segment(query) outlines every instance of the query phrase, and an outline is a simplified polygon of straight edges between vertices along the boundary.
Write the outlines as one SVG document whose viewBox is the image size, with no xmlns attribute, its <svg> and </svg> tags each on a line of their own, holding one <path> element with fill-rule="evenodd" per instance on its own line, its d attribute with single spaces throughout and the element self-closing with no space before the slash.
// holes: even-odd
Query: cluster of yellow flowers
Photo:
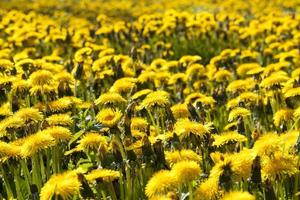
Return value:
<svg viewBox="0 0 300 200">
<path fill-rule="evenodd" d="M 100 199 L 125 200 L 140 199 L 163 200 L 210 200 L 298 199 L 300 187 L 299 171 L 300 157 L 300 2 L 296 0 L 287 1 L 279 0 L 232 0 L 198 1 L 160 0 L 155 2 L 148 0 L 134 1 L 50 0 L 44 1 L 13 0 L 0 2 L 0 199 L 39 199 L 43 200 L 58 199 Z"/>
</svg>

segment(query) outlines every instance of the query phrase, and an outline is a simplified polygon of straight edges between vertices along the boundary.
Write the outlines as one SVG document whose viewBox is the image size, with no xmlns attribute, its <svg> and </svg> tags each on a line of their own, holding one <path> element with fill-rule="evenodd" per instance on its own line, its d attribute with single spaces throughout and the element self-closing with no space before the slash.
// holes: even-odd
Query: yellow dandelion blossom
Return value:
<svg viewBox="0 0 300 200">
<path fill-rule="evenodd" d="M 83 47 L 85 48 L 82 48 L 77 51 L 76 52 L 74 57 L 75 57 L 76 62 L 83 62 L 87 57 L 87 56 L 91 55 L 92 51 L 92 49 L 88 47 Z"/>
<path fill-rule="evenodd" d="M 0 142 L 0 163 L 3 162 L 8 159 L 12 157 L 19 157 L 20 155 L 20 149 L 21 151 L 20 147 L 12 143 L 8 143 L 1 141 Z"/>
<path fill-rule="evenodd" d="M 191 64 L 195 63 L 201 60 L 202 58 L 200 56 L 196 55 L 185 55 L 181 57 L 179 61 L 179 63 L 183 65 L 183 66 L 187 66 Z"/>
<path fill-rule="evenodd" d="M 223 128 L 223 131 L 228 131 L 232 129 L 236 129 L 237 123 L 238 122 L 232 122 L 228 124 Z"/>
<path fill-rule="evenodd" d="M 98 180 L 102 180 L 106 182 L 111 182 L 115 180 L 120 178 L 120 173 L 121 172 L 108 169 L 97 169 L 93 170 L 85 176 L 87 180 L 91 182 L 100 179 Z"/>
<path fill-rule="evenodd" d="M 169 94 L 167 92 L 163 91 L 156 91 L 147 95 L 145 99 L 142 101 L 141 106 L 143 108 L 149 108 L 155 106 L 164 107 L 170 103 L 169 100 Z"/>
<path fill-rule="evenodd" d="M 29 157 L 42 150 L 50 147 L 55 145 L 56 143 L 55 139 L 50 135 L 48 134 L 44 134 L 43 132 L 39 132 L 37 133 L 36 133 L 26 137 L 21 147 L 21 151 L 20 153 L 22 157 Z"/>
<path fill-rule="evenodd" d="M 233 78 L 233 74 L 229 71 L 224 69 L 221 69 L 219 70 L 214 74 L 213 79 L 219 82 L 226 80 L 229 80 Z"/>
<path fill-rule="evenodd" d="M 116 126 L 120 120 L 122 116 L 122 115 L 121 111 L 117 110 L 114 110 L 110 108 L 107 108 L 100 110 L 96 117 L 96 119 L 100 124 L 101 122 L 104 126 L 111 127 Z"/>
<path fill-rule="evenodd" d="M 253 92 L 245 92 L 241 93 L 238 97 L 240 102 L 241 101 L 246 102 L 250 102 L 257 103 L 259 99 L 259 95 Z"/>
<path fill-rule="evenodd" d="M 282 122 L 286 122 L 292 118 L 293 114 L 293 110 L 291 109 L 281 109 L 279 110 L 274 114 L 273 119 L 275 126 L 279 127 Z"/>
<path fill-rule="evenodd" d="M 32 73 L 29 78 L 29 81 L 32 86 L 36 86 L 51 85 L 54 81 L 54 75 L 50 71 L 44 70 L 39 70 L 37 71 Z"/>
<path fill-rule="evenodd" d="M 201 73 L 202 71 L 202 74 L 205 70 L 204 66 L 198 63 L 193 63 L 195 64 L 191 64 L 186 71 L 186 75 L 189 77 L 191 77 L 195 74 Z"/>
<path fill-rule="evenodd" d="M 135 100 L 147 95 L 152 92 L 154 92 L 152 90 L 148 89 L 144 89 L 142 90 L 141 90 L 137 92 L 132 95 L 131 99 Z"/>
<path fill-rule="evenodd" d="M 265 156 L 263 157 L 261 163 L 262 171 L 262 178 L 264 181 L 268 179 L 270 180 L 274 180 L 279 177 L 280 179 L 280 176 L 285 175 L 291 176 L 299 172 L 297 165 L 297 158 L 293 155 L 284 154 L 283 152 L 278 151 L 273 153 L 275 154 L 269 157 Z"/>
<path fill-rule="evenodd" d="M 199 163 L 202 159 L 200 155 L 199 155 L 195 152 L 193 150 L 187 149 L 181 149 L 183 150 L 167 151 L 165 152 L 165 156 L 166 160 L 170 166 L 178 162 L 183 161 L 194 161 Z"/>
<path fill-rule="evenodd" d="M 226 105 L 226 109 L 229 110 L 234 109 L 234 108 L 239 106 L 240 99 L 237 97 L 232 99 L 231 99 L 227 101 Z"/>
<path fill-rule="evenodd" d="M 194 161 L 182 161 L 175 163 L 172 167 L 171 171 L 177 179 L 179 184 L 184 184 L 192 181 L 198 178 L 201 172 L 201 171 L 200 167 L 198 163 Z"/>
<path fill-rule="evenodd" d="M 286 90 L 288 91 L 285 91 L 284 96 L 286 98 L 298 96 L 300 95 L 300 87 L 295 87 L 297 88 L 291 88 Z"/>
<path fill-rule="evenodd" d="M 131 130 L 146 130 L 146 129 L 148 125 L 148 123 L 146 119 L 139 117 L 135 117 L 131 119 Z"/>
<path fill-rule="evenodd" d="M 248 91 L 254 88 L 255 86 L 255 81 L 252 79 L 240 79 L 242 80 L 237 80 L 233 81 L 228 85 L 226 89 L 228 92 L 232 92 L 233 93 L 239 91 Z"/>
<path fill-rule="evenodd" d="M 71 85 L 74 85 L 75 81 L 74 77 L 69 73 L 66 71 L 62 71 L 64 72 L 60 72 L 56 74 L 55 75 L 54 77 L 56 81 L 64 83 L 67 83 Z"/>
<path fill-rule="evenodd" d="M 7 59 L 0 59 L 0 69 L 5 70 L 9 70 L 13 69 L 14 63 Z"/>
<path fill-rule="evenodd" d="M 27 66 L 30 65 L 34 66 L 35 65 L 35 61 L 29 58 L 24 58 L 26 59 L 18 60 L 15 65 L 17 67 Z"/>
<path fill-rule="evenodd" d="M 280 138 L 277 134 L 273 133 L 266 133 L 258 138 L 258 140 L 254 143 L 253 150 L 260 156 L 264 155 L 268 155 L 272 154 L 272 153 L 277 151 L 280 147 Z"/>
<path fill-rule="evenodd" d="M 234 108 L 234 109 L 230 111 L 228 119 L 229 122 L 231 122 L 235 120 L 239 117 L 246 117 L 251 115 L 251 113 L 248 109 L 240 107 L 238 107 Z"/>
<path fill-rule="evenodd" d="M 42 120 L 43 119 L 43 115 L 42 114 L 38 109 L 34 108 L 21 108 L 23 109 L 19 109 L 15 114 L 15 116 L 16 116 L 22 119 L 23 120 L 25 121 L 23 122 L 33 121 L 37 122 Z"/>
<path fill-rule="evenodd" d="M 189 112 L 186 104 L 175 104 L 177 105 L 173 105 L 171 108 L 171 112 L 172 110 L 173 115 L 175 118 L 176 119 L 182 118 L 186 118 L 190 116 L 190 113 Z"/>
<path fill-rule="evenodd" d="M 30 85 L 28 81 L 29 80 L 25 80 L 21 79 L 19 80 L 15 80 L 12 85 L 12 92 L 15 94 L 19 93 L 23 93 L 24 91 L 28 91 L 30 87 Z"/>
<path fill-rule="evenodd" d="M 173 75 L 172 75 L 169 80 L 168 83 L 170 85 L 172 85 L 178 83 L 180 81 L 184 83 L 185 81 L 186 83 L 187 77 L 185 73 L 178 73 Z"/>
<path fill-rule="evenodd" d="M 244 136 L 235 131 L 227 131 L 229 132 L 225 132 L 220 135 L 213 135 L 214 140 L 213 145 L 219 147 L 227 144 L 232 142 L 236 142 L 239 143 L 247 141 L 247 137 Z"/>
<path fill-rule="evenodd" d="M 281 146 L 282 146 L 284 151 L 286 152 L 290 152 L 290 150 L 292 150 L 294 148 L 297 142 L 299 136 L 299 132 L 296 130 L 292 130 L 286 133 L 281 134 L 280 136 Z M 291 151 L 291 153 L 292 152 L 294 151 Z"/>
<path fill-rule="evenodd" d="M 98 105 L 114 104 L 126 102 L 126 101 L 120 94 L 116 93 L 103 93 L 105 94 L 101 94 L 98 99 L 95 100 L 95 104 Z"/>
<path fill-rule="evenodd" d="M 202 97 L 201 97 L 195 100 L 194 105 L 197 105 L 198 101 L 199 102 L 204 105 L 212 107 L 214 106 L 216 102 L 214 98 L 210 96 L 204 96 Z"/>
<path fill-rule="evenodd" d="M 45 184 L 42 188 L 40 194 L 40 199 L 43 200 L 48 200 L 52 198 L 52 197 L 61 198 L 64 200 L 73 199 L 73 197 L 79 195 L 81 186 L 81 184 L 78 178 L 76 171 L 70 171 L 59 174 L 52 175 L 52 176 Z"/>
<path fill-rule="evenodd" d="M 78 145 L 76 146 L 76 150 L 79 151 L 95 151 L 99 149 L 100 144 L 107 145 L 108 143 L 108 141 L 106 137 L 94 132 L 91 132 L 86 134 L 78 141 Z"/>
<path fill-rule="evenodd" d="M 159 196 L 154 196 L 148 199 L 151 200 L 171 200 L 176 199 L 178 198 L 174 198 L 167 196 L 169 195 L 157 195 Z"/>
<path fill-rule="evenodd" d="M 257 63 L 245 63 L 240 65 L 239 65 L 236 71 L 238 72 L 236 73 L 240 76 L 244 76 L 246 75 L 248 71 L 259 68 L 261 68 L 261 66 Z"/>
<path fill-rule="evenodd" d="M 51 136 L 56 140 L 58 141 L 59 140 L 69 140 L 71 138 L 71 134 L 72 135 L 70 130 L 64 127 L 58 126 L 54 126 L 50 127 L 41 131 L 41 133 L 47 134 Z"/>
<path fill-rule="evenodd" d="M 224 200 L 233 200 L 231 199 L 240 200 L 255 200 L 255 196 L 251 195 L 249 192 L 237 191 L 231 191 L 229 192 L 224 194 L 223 198 L 221 199 Z"/>
<path fill-rule="evenodd" d="M 116 80 L 112 86 L 109 91 L 113 93 L 113 92 L 120 93 L 127 92 L 131 92 L 135 86 L 135 84 L 136 80 L 133 78 L 122 78 L 117 80 Z"/>
<path fill-rule="evenodd" d="M 143 71 L 138 77 L 138 82 L 143 83 L 149 83 L 154 82 L 154 81 L 156 78 L 156 73 L 153 71 L 147 70 L 149 71 Z"/>
<path fill-rule="evenodd" d="M 260 74 L 264 72 L 265 68 L 261 67 L 257 68 L 254 68 L 250 70 L 245 74 L 249 75 L 255 75 Z"/>
<path fill-rule="evenodd" d="M 211 128 L 211 124 L 208 124 L 204 125 L 200 123 L 192 121 L 191 121 L 188 119 L 179 119 L 176 123 L 175 125 L 174 132 L 180 136 L 181 138 L 185 138 L 192 134 L 199 136 L 203 136 L 208 133 L 210 133 Z"/>
<path fill-rule="evenodd" d="M 55 126 L 59 125 L 64 126 L 69 126 L 73 124 L 73 122 L 72 117 L 68 114 L 56 114 L 49 116 L 46 120 L 50 126 Z"/>
<path fill-rule="evenodd" d="M 7 103 L 3 103 L 0 108 L 0 116 L 11 116 L 13 114 L 11 110 L 11 107 L 9 102 L 5 102 Z"/>
<path fill-rule="evenodd" d="M 166 194 L 170 191 L 175 189 L 175 188 L 178 184 L 176 177 L 175 178 L 174 174 L 167 170 L 162 170 L 157 172 L 150 178 L 150 179 L 147 184 L 145 190 L 145 192 L 148 198 L 150 198 L 156 195 L 161 195 Z"/>
<path fill-rule="evenodd" d="M 189 103 L 192 102 L 197 99 L 205 96 L 206 95 L 196 92 L 194 93 L 192 93 L 187 96 L 184 101 L 185 103 Z"/>
<path fill-rule="evenodd" d="M 61 111 L 69 109 L 72 105 L 72 101 L 69 99 L 65 98 L 61 98 L 59 99 L 48 103 L 48 105 L 47 105 L 50 111 L 55 112 Z"/>
<path fill-rule="evenodd" d="M 54 84 L 50 85 L 46 85 L 40 86 L 41 85 L 34 86 L 30 88 L 30 92 L 31 96 L 44 94 L 51 95 L 56 94 L 57 92 L 57 86 Z"/>
<path fill-rule="evenodd" d="M 208 200 L 206 199 L 214 200 L 218 199 L 218 198 L 220 195 L 221 194 L 219 190 L 219 182 L 218 178 L 213 177 L 209 177 L 209 178 L 200 184 L 196 190 L 195 193 L 196 198 L 200 200 Z"/>
<path fill-rule="evenodd" d="M 10 76 L 0 76 L 0 84 L 1 86 L 8 85 L 14 82 L 15 80 L 16 82 L 16 77 Z"/>
<path fill-rule="evenodd" d="M 261 84 L 260 82 L 260 87 L 264 88 L 268 88 L 267 89 L 275 85 L 281 85 L 289 79 L 289 77 L 288 76 L 276 73 L 273 74 L 266 78 L 262 80 Z"/>
<path fill-rule="evenodd" d="M 1 121 L 0 122 L 0 137 L 1 137 L 7 134 L 7 131 L 10 129 L 17 129 L 23 127 L 25 124 L 24 120 L 17 116 L 13 115 L 14 116 L 10 116 Z"/>
<path fill-rule="evenodd" d="M 238 153 L 233 154 L 224 156 L 226 160 L 227 159 L 230 160 L 231 164 L 231 168 L 233 172 L 233 178 L 237 181 L 247 180 L 250 177 L 253 161 L 257 155 L 255 151 L 251 149 L 243 148 L 243 150 Z"/>
</svg>

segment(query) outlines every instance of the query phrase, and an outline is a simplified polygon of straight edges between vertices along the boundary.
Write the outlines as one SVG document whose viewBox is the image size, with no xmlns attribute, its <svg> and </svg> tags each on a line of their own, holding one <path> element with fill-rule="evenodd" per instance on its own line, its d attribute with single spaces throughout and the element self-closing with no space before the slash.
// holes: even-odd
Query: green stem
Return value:
<svg viewBox="0 0 300 200">
<path fill-rule="evenodd" d="M 112 200 L 117 200 L 117 198 L 114 187 L 113 186 L 112 182 L 111 181 L 108 185 L 109 190 L 111 195 Z"/>
<path fill-rule="evenodd" d="M 190 183 L 188 183 L 189 196 L 189 200 L 193 200 L 194 199 L 193 196 L 193 186 L 191 181 Z"/>
<path fill-rule="evenodd" d="M 4 184 L 6 189 L 7 197 L 7 199 L 14 199 L 14 196 L 12 191 L 11 186 L 6 173 L 2 165 L 0 165 L 0 171 L 5 184 Z"/>
<path fill-rule="evenodd" d="M 30 186 L 31 183 L 32 185 L 32 181 L 31 178 L 30 173 L 26 164 L 24 161 L 25 160 L 20 160 L 21 167 L 25 178 L 25 182 L 27 189 L 30 195 L 31 191 Z"/>
<path fill-rule="evenodd" d="M 32 156 L 32 179 L 34 184 L 36 184 L 36 185 L 40 192 L 40 190 L 42 185 L 41 176 L 40 168 L 39 164 L 38 153 Z"/>
<path fill-rule="evenodd" d="M 22 193 L 21 190 L 20 184 L 21 180 L 18 173 L 17 169 L 18 171 L 18 169 L 13 168 L 15 167 L 9 167 L 11 172 L 12 171 L 13 171 L 14 177 L 15 186 L 16 186 L 17 199 L 23 200 L 24 198 Z"/>
</svg>

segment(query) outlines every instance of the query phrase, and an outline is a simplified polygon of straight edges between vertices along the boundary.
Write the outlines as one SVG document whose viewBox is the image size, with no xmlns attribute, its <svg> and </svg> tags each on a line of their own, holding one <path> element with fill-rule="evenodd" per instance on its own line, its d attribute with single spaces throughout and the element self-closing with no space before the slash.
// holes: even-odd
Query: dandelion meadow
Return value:
<svg viewBox="0 0 300 200">
<path fill-rule="evenodd" d="M 138 0 L 1 0 L 0 5 L 0 200 L 75 200 L 79 199 L 102 200 L 295 200 L 300 198 L 300 16 L 300 0 L 294 0 Z"/>
</svg>

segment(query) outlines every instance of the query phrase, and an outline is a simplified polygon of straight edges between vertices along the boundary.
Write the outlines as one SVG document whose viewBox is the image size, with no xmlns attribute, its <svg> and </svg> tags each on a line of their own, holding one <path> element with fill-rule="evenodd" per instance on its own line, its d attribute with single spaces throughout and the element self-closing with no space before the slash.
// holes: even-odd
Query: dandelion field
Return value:
<svg viewBox="0 0 300 200">
<path fill-rule="evenodd" d="M 114 0 L 47 0 L 32 1 L 26 0 L 2 0 L 0 4 L 0 199 L 68 200 L 83 199 L 120 200 L 268 200 L 299 199 L 300 193 L 300 16 L 300 1 L 269 0 L 189 0 L 160 0 L 156 1 Z"/>
</svg>

